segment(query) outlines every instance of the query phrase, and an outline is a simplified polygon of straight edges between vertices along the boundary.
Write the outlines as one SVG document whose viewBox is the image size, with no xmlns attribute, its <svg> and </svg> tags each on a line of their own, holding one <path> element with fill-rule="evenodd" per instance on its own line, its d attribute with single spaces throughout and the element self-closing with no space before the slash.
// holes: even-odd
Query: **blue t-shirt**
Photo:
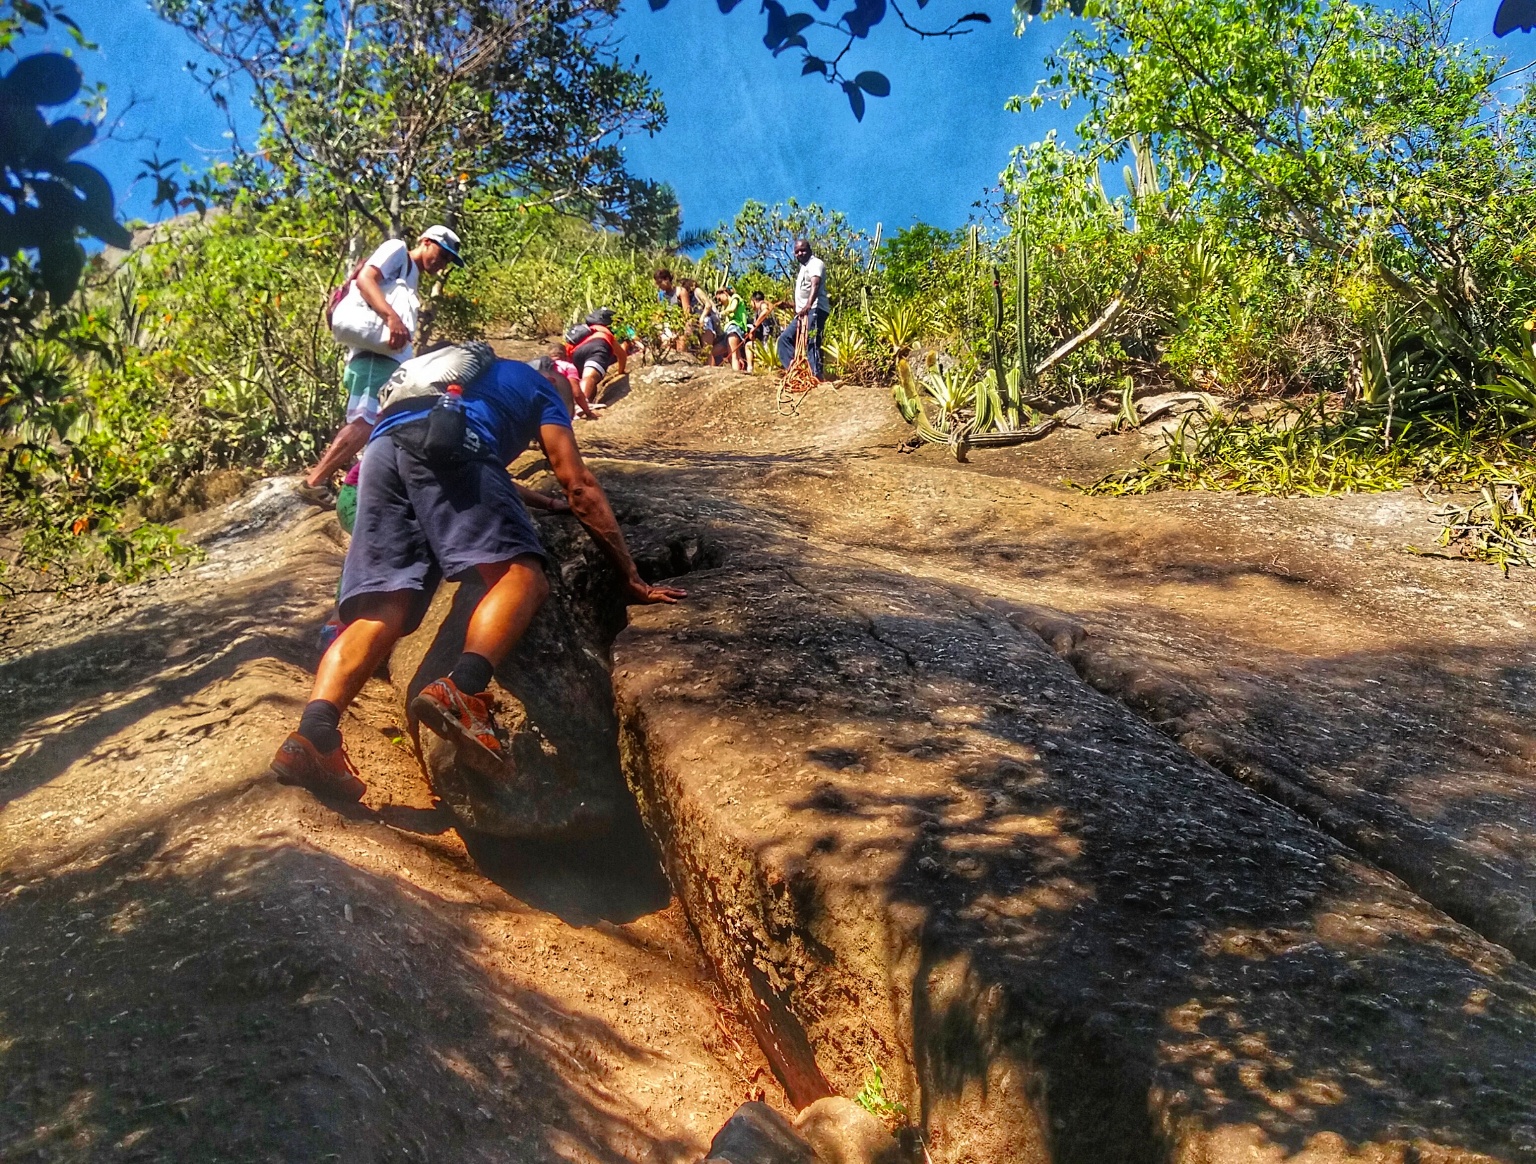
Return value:
<svg viewBox="0 0 1536 1164">
<path fill-rule="evenodd" d="M 542 425 L 571 426 L 570 413 L 556 389 L 538 372 L 525 362 L 504 359 L 497 361 L 484 373 L 465 388 L 463 399 L 467 424 L 494 450 L 501 464 L 508 463 L 522 453 L 537 436 Z M 421 417 L 422 410 L 388 416 L 377 424 L 370 439 L 377 439 L 402 423 Z"/>
</svg>

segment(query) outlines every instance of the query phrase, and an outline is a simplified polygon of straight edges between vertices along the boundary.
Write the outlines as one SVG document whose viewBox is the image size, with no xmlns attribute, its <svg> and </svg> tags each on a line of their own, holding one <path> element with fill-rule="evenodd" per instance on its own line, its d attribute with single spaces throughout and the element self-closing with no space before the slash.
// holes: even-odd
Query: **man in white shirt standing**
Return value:
<svg viewBox="0 0 1536 1164">
<path fill-rule="evenodd" d="M 307 479 L 302 494 L 312 502 L 326 506 L 335 502 L 328 483 L 335 472 L 347 466 L 366 444 L 379 415 L 379 391 L 401 362 L 413 357 L 412 332 L 419 309 L 418 287 L 421 271 L 437 275 L 451 264 L 463 265 L 458 235 L 444 225 L 434 225 L 425 230 L 412 250 L 401 239 L 389 239 L 375 250 L 356 275 L 354 290 L 387 327 L 389 354 L 351 347 L 342 382 L 347 393 L 346 422 Z"/>
<path fill-rule="evenodd" d="M 824 262 L 814 255 L 809 241 L 802 238 L 795 241 L 793 254 L 799 265 L 794 292 L 795 317 L 778 337 L 778 350 L 781 366 L 788 369 L 793 361 L 800 329 L 806 328 L 806 356 L 812 372 L 818 380 L 824 378 L 821 346 L 823 325 L 829 314 L 830 306 L 826 286 L 826 270 Z"/>
</svg>

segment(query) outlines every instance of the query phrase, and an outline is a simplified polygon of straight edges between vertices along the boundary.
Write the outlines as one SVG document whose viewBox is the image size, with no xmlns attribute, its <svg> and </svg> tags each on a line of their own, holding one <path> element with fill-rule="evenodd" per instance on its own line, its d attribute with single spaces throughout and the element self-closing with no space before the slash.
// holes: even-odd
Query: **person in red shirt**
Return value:
<svg viewBox="0 0 1536 1164">
<path fill-rule="evenodd" d="M 587 334 L 576 343 L 567 345 L 568 358 L 579 374 L 579 382 L 575 386 L 574 396 L 578 412 L 586 419 L 598 419 L 597 409 L 603 407 L 596 400 L 599 386 L 612 368 L 623 374 L 627 367 L 627 351 L 612 331 L 613 313 L 610 308 L 601 308 L 588 315 L 584 322 Z"/>
</svg>

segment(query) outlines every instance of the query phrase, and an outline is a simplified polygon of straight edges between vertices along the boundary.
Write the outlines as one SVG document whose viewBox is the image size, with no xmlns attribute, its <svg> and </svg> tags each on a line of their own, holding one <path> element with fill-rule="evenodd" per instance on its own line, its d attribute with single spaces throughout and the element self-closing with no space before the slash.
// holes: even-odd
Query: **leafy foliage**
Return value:
<svg viewBox="0 0 1536 1164">
<path fill-rule="evenodd" d="M 391 236 L 430 213 L 454 217 L 474 188 L 488 182 L 583 213 L 636 224 L 646 237 L 676 226 L 676 205 L 668 190 L 628 175 L 618 143 L 624 133 L 656 130 L 665 122 L 663 104 L 645 76 L 619 64 L 603 34 L 617 10 L 617 0 L 557 0 L 533 5 L 511 0 L 453 0 L 425 5 L 408 0 L 363 0 L 318 4 L 286 0 L 155 0 L 156 9 L 187 32 L 216 62 L 199 74 L 218 102 L 228 104 L 233 85 L 248 87 L 264 121 L 256 150 L 240 154 L 236 170 L 240 181 L 290 197 L 302 196 L 354 211 Z"/>
<path fill-rule="evenodd" d="M 857 41 L 863 39 L 892 12 L 905 30 L 921 39 L 945 39 L 967 34 L 980 25 L 991 24 L 992 16 L 983 9 L 973 10 L 938 28 L 923 28 L 913 24 L 895 0 L 854 0 L 854 7 L 834 21 L 821 20 L 811 13 L 790 13 L 776 0 L 765 0 L 761 8 L 768 22 L 763 44 L 776 57 L 790 49 L 803 49 L 801 76 L 818 75 L 843 89 L 857 120 L 863 120 L 864 95 L 887 96 L 891 85 L 884 75 L 872 70 L 859 73 L 850 82 L 841 72 L 841 62 Z M 1536 0 L 1501 0 L 1492 27 L 1495 36 L 1502 37 L 1515 30 L 1536 31 Z M 1034 18 L 1047 14 L 1047 0 L 1012 0 L 1011 9 L 1017 31 L 1022 32 Z M 1079 18 L 1089 11 L 1089 0 L 1058 0 L 1049 6 L 1052 16 L 1066 10 Z M 818 46 L 819 55 L 813 54 L 806 33 L 817 29 L 835 49 L 835 54 Z M 741 0 L 716 0 L 722 14 L 730 14 Z M 1243 5 L 1234 5 L 1238 12 L 1226 12 L 1225 19 L 1244 20 Z M 665 8 L 670 0 L 648 0 L 653 11 Z M 823 13 L 827 11 L 830 0 L 812 0 Z M 928 0 L 918 0 L 917 7 L 923 10 Z"/>
<path fill-rule="evenodd" d="M 852 0 L 852 8 L 830 20 L 808 12 L 790 12 L 777 0 L 764 0 L 760 8 L 767 26 L 761 43 L 776 57 L 792 50 L 800 50 L 801 76 L 818 76 L 843 91 L 856 120 L 863 121 L 867 97 L 884 98 L 891 92 L 891 81 L 881 72 L 867 68 L 850 76 L 843 71 L 843 61 L 858 41 L 864 40 L 892 13 L 904 29 L 922 39 L 949 39 L 967 34 L 979 26 L 991 23 L 991 18 L 985 11 L 971 11 L 938 26 L 925 28 L 912 23 L 897 0 Z M 730 14 L 741 0 L 716 0 L 721 13 Z M 648 0 L 653 12 L 665 8 L 670 0 Z M 831 0 L 811 0 L 822 13 L 827 13 Z M 928 0 L 917 0 L 917 8 L 924 8 Z M 817 37 L 814 51 L 810 37 Z"/>
<path fill-rule="evenodd" d="M 904 1119 L 906 1112 L 905 1106 L 891 1098 L 887 1092 L 882 1068 L 870 1057 L 870 1070 L 866 1075 L 860 1090 L 854 1097 L 854 1102 L 871 1114 L 883 1119 L 894 1121 Z"/>
<path fill-rule="evenodd" d="M 100 171 L 72 157 L 96 138 L 96 124 L 71 115 L 48 121 L 41 110 L 72 104 L 81 94 L 83 75 L 78 63 L 59 53 L 36 53 L 15 59 L 19 40 L 28 27 L 47 30 L 50 20 L 67 28 L 81 46 L 88 46 L 77 25 L 55 5 L 8 0 L 0 19 L 0 61 L 13 60 L 0 82 L 0 257 L 3 264 L 19 251 L 36 255 L 38 278 L 56 304 L 73 294 L 86 258 L 77 238 L 82 234 L 125 249 L 130 236 L 116 220 L 112 188 Z"/>
</svg>

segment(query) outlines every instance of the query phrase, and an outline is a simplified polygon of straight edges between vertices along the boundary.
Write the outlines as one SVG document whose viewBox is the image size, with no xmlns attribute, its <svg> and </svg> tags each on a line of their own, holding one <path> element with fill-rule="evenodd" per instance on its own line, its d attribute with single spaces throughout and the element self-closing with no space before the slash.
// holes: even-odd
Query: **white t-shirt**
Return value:
<svg viewBox="0 0 1536 1164">
<path fill-rule="evenodd" d="M 829 302 L 826 285 L 826 270 L 824 262 L 814 255 L 800 267 L 795 281 L 795 306 L 797 312 L 806 307 L 810 300 L 812 278 L 820 279 L 815 305 L 818 309 L 829 312 Z"/>
<path fill-rule="evenodd" d="M 364 265 L 379 269 L 381 286 L 385 296 L 402 316 L 402 320 L 411 326 L 419 309 L 418 287 L 421 268 L 410 260 L 408 244 L 399 239 L 390 239 L 383 243 L 370 256 Z M 417 310 L 407 317 L 394 302 L 395 297 L 407 291 L 416 303 Z M 413 357 L 413 347 L 410 341 L 394 356 L 402 362 Z M 355 357 L 360 349 L 351 349 L 351 356 Z"/>
</svg>

